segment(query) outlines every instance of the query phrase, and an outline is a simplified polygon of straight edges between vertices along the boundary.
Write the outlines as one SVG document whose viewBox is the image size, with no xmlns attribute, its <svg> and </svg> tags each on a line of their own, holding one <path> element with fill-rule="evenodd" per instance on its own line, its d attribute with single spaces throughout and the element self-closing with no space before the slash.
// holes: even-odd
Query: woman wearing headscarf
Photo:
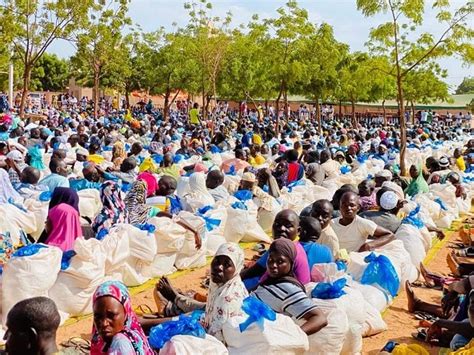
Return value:
<svg viewBox="0 0 474 355">
<path fill-rule="evenodd" d="M 296 245 L 290 240 L 283 238 L 279 238 L 270 245 L 267 266 L 268 278 L 261 282 L 257 289 L 250 294 L 265 303 L 276 312 L 284 314 L 298 320 L 304 319 L 306 322 L 301 325 L 301 329 L 308 335 L 318 332 L 327 325 L 327 320 L 325 316 L 313 303 L 310 298 L 306 295 L 304 286 L 294 277 L 294 266 L 297 255 Z"/>
<path fill-rule="evenodd" d="M 149 197 L 154 196 L 158 188 L 158 184 L 156 179 L 154 175 L 147 171 L 143 171 L 145 172 L 141 172 L 138 176 L 137 179 L 145 182 L 147 186 L 147 197 Z"/>
<path fill-rule="evenodd" d="M 109 230 L 113 226 L 119 223 L 125 223 L 125 205 L 122 199 L 120 187 L 114 181 L 107 181 L 103 183 L 100 191 L 100 195 L 102 204 L 102 209 L 95 219 L 92 225 L 93 232 L 97 235 L 102 229 Z"/>
<path fill-rule="evenodd" d="M 409 172 L 412 179 L 410 183 L 405 191 L 405 194 L 411 197 L 412 197 L 420 193 L 425 193 L 429 192 L 429 187 L 422 174 L 421 169 L 419 169 L 414 165 L 413 164 L 410 168 Z"/>
<path fill-rule="evenodd" d="M 73 250 L 75 239 L 83 235 L 81 228 L 80 218 L 77 210 L 68 204 L 64 203 L 60 203 L 49 210 L 45 230 L 47 236 L 45 243 L 49 245 L 53 245 L 58 247 L 64 251 Z"/>
<path fill-rule="evenodd" d="M 7 203 L 10 198 L 14 200 L 22 200 L 22 198 L 12 185 L 10 180 L 9 175 L 4 169 L 0 168 L 0 203 Z"/>
<path fill-rule="evenodd" d="M 74 189 L 70 188 L 62 187 L 57 187 L 53 191 L 49 205 L 49 210 L 62 203 L 68 204 L 72 207 L 79 213 L 79 197 L 77 193 Z"/>
<path fill-rule="evenodd" d="M 109 281 L 100 285 L 95 292 L 93 298 L 94 323 L 92 333 L 91 348 L 90 355 L 113 354 L 130 354 L 149 355 L 154 354 L 132 308 L 131 299 L 128 291 L 125 285 L 118 281 Z"/>
<path fill-rule="evenodd" d="M 144 181 L 139 180 L 134 182 L 131 189 L 128 193 L 125 199 L 126 215 L 126 221 L 131 224 L 142 224 L 146 223 L 147 219 L 157 214 L 154 208 L 146 205 L 147 185 Z"/>
<path fill-rule="evenodd" d="M 247 291 L 240 277 L 240 272 L 243 268 L 244 264 L 244 253 L 237 243 L 226 242 L 219 247 L 211 263 L 211 276 L 209 290 L 206 303 L 200 302 L 180 294 L 174 290 L 167 279 L 164 276 L 156 286 L 156 291 L 155 298 L 158 308 L 163 308 L 159 306 L 164 300 L 165 304 L 163 311 L 164 317 L 172 317 L 182 313 L 187 313 L 198 309 L 205 310 L 205 319 L 204 321 L 207 333 L 225 342 L 222 332 L 223 325 L 231 318 L 244 315 L 241 309 L 242 302 L 248 295 Z M 146 321 L 147 327 L 162 322 L 162 320 L 155 321 Z"/>
<path fill-rule="evenodd" d="M 215 200 L 212 196 L 207 189 L 206 184 L 206 177 L 204 173 L 199 172 L 195 172 L 190 176 L 189 181 L 189 190 L 190 192 L 183 196 L 183 202 L 186 210 L 193 212 L 195 212 L 200 208 L 207 206 L 212 206 L 215 204 Z"/>
</svg>

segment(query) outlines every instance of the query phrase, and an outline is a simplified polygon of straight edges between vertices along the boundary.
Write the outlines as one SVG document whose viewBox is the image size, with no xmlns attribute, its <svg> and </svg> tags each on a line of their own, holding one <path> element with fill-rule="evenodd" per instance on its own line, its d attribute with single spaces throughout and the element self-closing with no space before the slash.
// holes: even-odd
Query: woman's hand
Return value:
<svg viewBox="0 0 474 355">
<path fill-rule="evenodd" d="M 427 334 L 426 341 L 429 342 L 433 341 L 434 339 L 438 339 L 442 332 L 442 328 L 436 323 L 438 322 L 434 322 L 427 330 Z"/>
</svg>

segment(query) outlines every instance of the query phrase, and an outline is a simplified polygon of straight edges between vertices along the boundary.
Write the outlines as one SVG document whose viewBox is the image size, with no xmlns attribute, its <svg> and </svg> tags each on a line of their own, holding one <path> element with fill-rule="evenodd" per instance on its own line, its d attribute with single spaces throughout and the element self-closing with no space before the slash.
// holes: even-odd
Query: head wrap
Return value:
<svg viewBox="0 0 474 355">
<path fill-rule="evenodd" d="M 93 296 L 93 304 L 100 298 L 105 296 L 112 297 L 121 303 L 124 308 L 125 314 L 125 322 L 124 329 L 120 332 L 127 337 L 135 351 L 135 354 L 144 355 L 150 355 L 154 354 L 153 350 L 150 347 L 147 339 L 132 308 L 131 299 L 128 291 L 125 285 L 118 281 L 107 281 L 98 287 Z M 94 325 L 93 325 L 90 355 L 94 355 L 103 354 L 107 352 L 105 348 L 107 344 L 103 341 Z"/>
<path fill-rule="evenodd" d="M 389 211 L 394 209 L 397 205 L 399 200 L 398 197 L 396 193 L 391 191 L 385 191 L 380 198 L 380 207 L 385 210 Z"/>
<path fill-rule="evenodd" d="M 56 206 L 62 203 L 68 204 L 72 207 L 79 213 L 79 197 L 76 191 L 70 188 L 62 187 L 56 187 L 53 192 L 49 205 L 50 210 Z"/>
<path fill-rule="evenodd" d="M 144 181 L 138 180 L 133 183 L 131 190 L 128 193 L 125 199 L 125 203 L 128 223 L 133 224 L 143 224 L 147 222 L 149 212 L 151 207 L 146 205 L 146 201 L 147 185 Z"/>
</svg>

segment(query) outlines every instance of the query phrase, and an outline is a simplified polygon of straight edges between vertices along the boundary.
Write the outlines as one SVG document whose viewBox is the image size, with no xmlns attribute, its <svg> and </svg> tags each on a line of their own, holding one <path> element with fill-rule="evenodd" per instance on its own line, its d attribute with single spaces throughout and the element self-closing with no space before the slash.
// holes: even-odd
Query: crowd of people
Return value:
<svg viewBox="0 0 474 355">
<path fill-rule="evenodd" d="M 6 214 L 0 226 L 1 239 L 0 260 L 5 273 L 22 248 L 38 245 L 60 248 L 64 256 L 75 250 L 80 239 L 105 241 L 118 225 L 128 224 L 144 230 L 151 223 L 174 223 L 191 236 L 195 253 L 205 248 L 212 259 L 207 294 L 199 298 L 180 293 L 164 275 L 156 285 L 154 292 L 157 307 L 152 316 L 138 318 L 132 308 L 126 280 L 118 278 L 101 283 L 92 295 L 93 324 L 90 354 L 152 354 L 154 350 L 147 336 L 155 329 L 194 311 L 204 311 L 201 323 L 207 334 L 231 349 L 236 339 L 226 338 L 226 327 L 231 320 L 249 317 L 243 305 L 250 296 L 274 313 L 292 318 L 310 341 L 302 349 L 316 354 L 317 334 L 331 336 L 331 315 L 314 301 L 315 282 L 335 287 L 334 273 L 347 272 L 343 288 L 360 281 L 353 270 L 358 256 L 382 255 L 400 240 L 400 231 L 408 224 L 427 229 L 428 239 L 422 253 L 431 245 L 431 237 L 443 238 L 447 212 L 453 219 L 470 210 L 474 167 L 474 140 L 470 126 L 465 120 L 453 122 L 431 119 L 422 111 L 419 123 L 408 128 L 408 177 L 400 171 L 400 132 L 397 124 L 386 125 L 378 120 L 361 120 L 355 128 L 349 118 L 335 119 L 332 107 L 323 107 L 322 128 L 304 105 L 289 114 L 275 130 L 275 113 L 260 106 L 232 111 L 225 102 L 218 105 L 209 119 L 205 120 L 198 104 L 180 106 L 170 111 L 167 118 L 150 102 L 130 110 L 119 104 L 103 107 L 96 119 L 92 117 L 90 104 L 64 97 L 66 104 L 48 108 L 43 118 L 36 121 L 19 119 L 14 110 L 1 113 L 0 120 L 0 209 Z M 466 354 L 474 348 L 474 287 L 472 249 L 467 241 L 449 256 L 448 264 L 453 276 L 438 275 L 425 268 L 403 241 L 402 251 L 416 271 L 414 276 L 407 277 L 395 266 L 400 288 L 405 288 L 409 297 L 407 308 L 423 321 L 423 329 L 414 335 L 419 340 L 450 348 L 458 354 Z M 10 309 L 3 308 L 7 352 L 13 354 L 54 354 L 57 350 L 56 335 L 61 319 L 55 301 L 43 295 L 21 300 Z M 257 256 L 248 261 L 237 240 L 227 233 L 229 224 L 236 223 L 229 212 L 224 234 L 217 243 L 183 216 L 183 211 L 203 220 L 209 233 L 214 219 L 205 217 L 208 210 L 222 208 L 255 213 L 254 220 L 263 233 L 256 247 Z M 425 286 L 440 288 L 445 294 L 440 305 L 425 303 L 415 295 L 419 274 Z M 44 203 L 42 219 L 35 214 L 33 227 L 15 217 L 15 211 L 30 213 L 35 202 Z M 85 197 L 95 197 L 96 211 L 85 214 Z M 415 213 L 432 213 L 429 202 L 438 207 L 439 221 Z M 331 273 L 321 265 L 338 265 Z M 246 225 L 236 225 L 233 230 L 245 229 Z M 354 348 L 345 353 L 357 353 L 362 350 Z"/>
</svg>

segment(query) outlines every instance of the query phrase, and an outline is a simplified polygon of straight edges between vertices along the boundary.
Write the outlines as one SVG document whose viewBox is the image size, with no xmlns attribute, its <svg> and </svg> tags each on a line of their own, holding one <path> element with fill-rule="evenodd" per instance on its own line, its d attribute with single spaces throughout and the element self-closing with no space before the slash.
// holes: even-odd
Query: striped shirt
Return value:
<svg viewBox="0 0 474 355">
<path fill-rule="evenodd" d="M 308 296 L 297 286 L 289 282 L 285 282 L 274 285 L 259 285 L 257 289 L 250 294 L 266 304 L 276 312 L 281 313 L 294 318 L 298 320 L 304 317 L 309 312 L 316 308 L 316 307 Z"/>
</svg>

